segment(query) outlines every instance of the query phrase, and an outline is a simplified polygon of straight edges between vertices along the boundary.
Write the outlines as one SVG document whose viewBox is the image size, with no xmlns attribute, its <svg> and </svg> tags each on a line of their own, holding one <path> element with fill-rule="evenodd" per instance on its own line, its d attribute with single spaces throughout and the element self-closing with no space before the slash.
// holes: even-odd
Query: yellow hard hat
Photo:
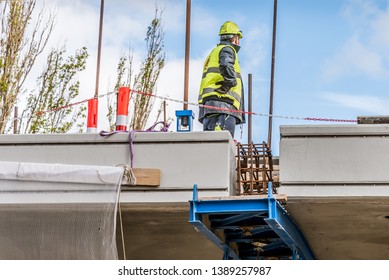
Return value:
<svg viewBox="0 0 389 280">
<path fill-rule="evenodd" d="M 220 36 L 225 35 L 237 35 L 240 37 L 238 38 L 243 38 L 242 32 L 239 28 L 237 24 L 231 21 L 226 21 L 221 27 L 219 33 Z"/>
</svg>

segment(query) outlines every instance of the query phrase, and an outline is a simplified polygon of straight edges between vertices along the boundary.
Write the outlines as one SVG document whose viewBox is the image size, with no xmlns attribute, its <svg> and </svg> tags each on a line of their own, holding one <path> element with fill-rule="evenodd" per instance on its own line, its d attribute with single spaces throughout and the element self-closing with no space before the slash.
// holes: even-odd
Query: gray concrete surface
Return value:
<svg viewBox="0 0 389 280">
<path fill-rule="evenodd" d="M 126 255 L 126 259 L 139 260 L 173 260 L 177 259 L 182 260 L 219 260 L 223 258 L 223 252 L 203 235 L 195 230 L 195 229 L 189 222 L 189 216 L 188 205 L 185 203 L 174 203 L 152 204 L 126 204 L 122 205 L 124 240 Z M 118 218 L 117 240 L 119 257 L 123 259 L 123 251 L 122 247 L 123 241 L 120 231 L 120 219 Z"/>
<path fill-rule="evenodd" d="M 389 174 L 387 167 L 389 160 L 389 125 L 314 125 L 310 126 L 281 126 L 280 159 L 280 177 L 281 185 L 279 192 L 287 195 L 288 199 L 286 206 L 287 210 L 302 230 L 313 251 L 318 259 L 360 259 L 364 260 L 389 259 Z"/>
<path fill-rule="evenodd" d="M 389 242 L 388 238 L 389 226 L 389 199 L 386 197 L 348 197 L 316 198 L 305 198 L 289 197 L 286 208 L 296 222 L 301 228 L 317 259 L 326 260 L 389 260 Z"/>
<path fill-rule="evenodd" d="M 235 145 L 228 131 L 220 132 L 162 133 L 134 133 L 134 167 L 145 168 L 157 168 L 161 170 L 161 187 L 124 187 L 120 197 L 123 221 L 122 226 L 124 234 L 123 240 L 121 234 L 121 224 L 118 218 L 117 235 L 119 255 L 123 258 L 122 244 L 124 240 L 127 259 L 222 259 L 222 251 L 189 224 L 189 201 L 192 197 L 193 184 L 198 184 L 200 196 L 227 196 L 234 191 L 234 185 L 236 180 L 235 165 Z M 127 134 L 116 134 L 104 139 L 96 134 L 57 134 L 55 135 L 0 135 L 0 161 L 44 163 L 54 163 L 84 165 L 97 165 L 112 166 L 118 164 L 130 164 L 129 138 Z"/>
<path fill-rule="evenodd" d="M 228 131 L 219 132 L 187 132 L 181 133 L 169 132 L 165 133 L 159 132 L 138 132 L 133 135 L 133 167 L 140 168 L 156 168 L 161 170 L 161 184 L 158 188 L 146 187 L 126 187 L 121 196 L 122 202 L 187 202 L 192 196 L 193 185 L 197 184 L 200 190 L 210 196 L 227 196 L 233 193 L 236 180 L 235 172 L 231 172 L 235 167 L 235 145 Z M 128 133 L 120 133 L 104 138 L 96 134 L 57 134 L 35 135 L 0 135 L 0 161 L 21 162 L 50 163 L 85 165 L 96 165 L 113 166 L 123 164 L 130 165 L 130 146 Z"/>
<path fill-rule="evenodd" d="M 286 208 L 305 235 L 318 259 L 389 259 L 389 193 L 389 175 L 386 166 L 389 161 L 389 125 L 354 125 L 316 126 L 281 126 L 280 160 L 280 194 L 286 194 L 288 199 Z M 200 197 L 221 196 L 229 195 L 235 181 L 234 144 L 228 133 L 196 132 L 192 133 L 167 133 L 155 134 L 141 133 L 135 136 L 135 167 L 161 168 L 162 182 L 160 189 L 126 189 L 122 194 L 122 205 L 124 240 L 127 259 L 222 259 L 222 252 L 188 223 L 189 207 L 187 202 L 191 197 L 192 184 L 199 183 Z M 112 165 L 120 163 L 129 163 L 128 135 L 115 135 L 106 139 L 94 134 L 75 135 L 0 135 L 0 161 L 21 161 L 50 163 Z M 123 255 L 121 235 L 117 234 L 119 251 Z"/>
</svg>

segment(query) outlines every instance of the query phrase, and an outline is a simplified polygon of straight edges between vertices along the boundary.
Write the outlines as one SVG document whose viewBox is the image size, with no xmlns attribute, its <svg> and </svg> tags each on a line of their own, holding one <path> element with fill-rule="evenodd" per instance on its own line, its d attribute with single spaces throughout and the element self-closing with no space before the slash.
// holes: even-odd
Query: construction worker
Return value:
<svg viewBox="0 0 389 280">
<path fill-rule="evenodd" d="M 237 25 L 231 21 L 227 21 L 221 26 L 219 34 L 220 38 L 220 42 L 211 52 L 205 60 L 202 79 L 200 89 L 198 103 L 207 106 L 199 108 L 199 122 L 203 124 L 203 131 L 211 131 L 228 130 L 234 138 L 235 125 L 245 123 L 245 115 L 238 111 L 244 111 L 244 97 L 243 86 L 238 58 L 238 52 L 240 48 L 240 41 L 243 37 L 242 32 Z"/>
</svg>

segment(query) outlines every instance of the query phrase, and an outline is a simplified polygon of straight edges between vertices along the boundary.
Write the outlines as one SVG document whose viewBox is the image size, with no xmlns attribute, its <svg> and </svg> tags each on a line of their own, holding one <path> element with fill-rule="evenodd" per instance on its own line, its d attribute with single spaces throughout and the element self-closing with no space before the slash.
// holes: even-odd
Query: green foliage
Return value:
<svg viewBox="0 0 389 280">
<path fill-rule="evenodd" d="M 125 54 L 120 57 L 117 69 L 117 76 L 114 91 L 116 94 L 118 91 L 119 87 L 123 86 L 130 87 L 130 83 L 133 71 L 132 70 L 133 52 L 131 48 L 128 56 Z M 116 111 L 117 101 L 116 103 L 117 97 L 117 93 L 116 95 L 107 95 L 107 107 L 108 111 L 107 116 L 109 123 L 109 131 L 115 131 L 115 121 Z"/>
<path fill-rule="evenodd" d="M 158 10 L 156 10 L 154 18 L 148 28 L 145 40 L 147 47 L 147 53 L 146 58 L 142 64 L 139 73 L 135 76 L 134 89 L 135 89 L 141 92 L 150 93 L 155 93 L 155 88 L 158 77 L 165 64 L 164 39 L 164 34 L 162 25 L 161 14 L 158 14 Z M 139 130 L 143 130 L 145 127 L 151 111 L 153 107 L 153 103 L 151 97 L 147 95 L 139 94 L 135 96 L 132 118 L 130 124 L 130 129 Z"/>
<path fill-rule="evenodd" d="M 129 56 L 123 55 L 119 61 L 117 71 L 117 77 L 114 90 L 117 92 L 119 86 L 127 86 L 138 91 L 148 93 L 155 93 L 155 88 L 160 72 L 165 65 L 164 34 L 162 24 L 162 13 L 158 13 L 158 10 L 156 9 L 154 18 L 148 27 L 145 38 L 146 46 L 146 57 L 141 65 L 139 73 L 135 75 L 133 85 L 131 85 L 133 73 L 133 51 L 131 50 Z M 143 130 L 146 125 L 153 107 L 153 102 L 152 97 L 140 94 L 132 94 L 132 99 L 130 103 L 132 116 L 129 126 L 131 130 Z M 108 114 L 107 116 L 110 121 L 110 129 L 114 131 L 114 115 L 116 103 L 116 100 L 108 100 Z"/>
<path fill-rule="evenodd" d="M 79 107 L 70 106 L 73 101 L 79 94 L 79 89 L 80 83 L 77 79 L 77 73 L 85 69 L 88 53 L 85 47 L 76 51 L 74 55 L 70 56 L 65 60 L 64 58 L 66 51 L 65 45 L 59 50 L 53 49 L 47 58 L 46 66 L 43 72 L 38 79 L 38 92 L 31 92 L 28 97 L 27 102 L 27 108 L 23 111 L 22 120 L 24 120 L 23 116 L 28 116 L 27 120 L 21 124 L 20 130 L 25 133 L 66 133 L 75 126 L 77 127 L 80 133 L 84 124 L 79 122 L 80 119 L 84 120 L 86 116 L 86 108 L 84 105 Z"/>
<path fill-rule="evenodd" d="M 9 0 L 7 1 L 0 1 L 0 16 L 1 20 L 0 24 L 0 105 L 0 133 L 4 133 L 8 121 L 16 103 L 21 94 L 24 93 L 23 86 L 37 57 L 44 49 L 51 34 L 54 24 L 54 17 L 50 15 L 45 23 L 43 20 L 43 13 L 41 10 L 34 19 L 32 15 L 36 4 L 36 0 Z"/>
</svg>

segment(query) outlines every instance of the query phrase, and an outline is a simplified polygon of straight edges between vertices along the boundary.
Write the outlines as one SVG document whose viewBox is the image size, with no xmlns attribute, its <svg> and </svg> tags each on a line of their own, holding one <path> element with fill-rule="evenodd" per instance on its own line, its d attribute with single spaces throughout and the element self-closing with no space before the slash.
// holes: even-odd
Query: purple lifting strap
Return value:
<svg viewBox="0 0 389 280">
<path fill-rule="evenodd" d="M 135 132 L 167 132 L 169 128 L 169 124 L 165 123 L 162 121 L 161 121 L 152 125 L 152 126 L 145 130 L 133 130 L 129 132 L 127 131 L 116 131 L 110 132 L 104 131 L 100 131 L 99 135 L 105 138 L 118 133 L 127 133 L 129 134 L 129 138 L 130 158 L 130 167 L 133 168 L 133 136 Z M 156 130 L 155 127 L 160 124 L 163 124 L 163 126 L 160 130 Z"/>
</svg>

